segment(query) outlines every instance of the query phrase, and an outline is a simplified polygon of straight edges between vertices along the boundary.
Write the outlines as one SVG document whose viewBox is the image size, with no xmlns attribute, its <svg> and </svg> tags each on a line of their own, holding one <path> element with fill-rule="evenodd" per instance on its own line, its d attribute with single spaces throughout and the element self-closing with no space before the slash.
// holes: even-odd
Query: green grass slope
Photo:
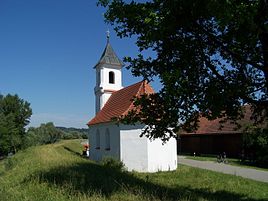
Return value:
<svg viewBox="0 0 268 201">
<path fill-rule="evenodd" d="M 193 200 L 207 201 L 205 200 L 236 201 L 242 200 L 247 201 L 268 200 L 268 184 L 254 181 L 242 178 L 184 166 L 179 166 L 176 171 L 155 173 L 151 174 L 131 172 L 125 172 L 109 167 L 97 164 L 80 156 L 82 148 L 79 140 L 70 140 L 51 145 L 33 147 L 17 154 L 11 158 L 0 161 L 0 201 L 40 201 L 49 200 L 54 201 L 77 200 L 81 201 L 90 200 L 180 200 L 184 201 Z"/>
</svg>

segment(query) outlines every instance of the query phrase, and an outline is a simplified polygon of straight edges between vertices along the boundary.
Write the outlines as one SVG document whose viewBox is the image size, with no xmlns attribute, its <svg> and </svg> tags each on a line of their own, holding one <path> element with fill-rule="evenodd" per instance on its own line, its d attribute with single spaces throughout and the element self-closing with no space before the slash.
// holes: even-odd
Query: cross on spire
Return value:
<svg viewBox="0 0 268 201">
<path fill-rule="evenodd" d="M 109 42 L 110 37 L 110 33 L 109 28 L 106 32 L 107 42 Z"/>
</svg>

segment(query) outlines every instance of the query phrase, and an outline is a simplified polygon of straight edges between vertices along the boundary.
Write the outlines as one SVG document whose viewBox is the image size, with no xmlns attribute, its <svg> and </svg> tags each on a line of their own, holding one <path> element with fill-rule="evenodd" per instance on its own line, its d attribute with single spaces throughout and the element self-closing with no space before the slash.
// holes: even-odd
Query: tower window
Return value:
<svg viewBox="0 0 268 201">
<path fill-rule="evenodd" d="M 115 82 L 115 77 L 114 72 L 110 71 L 109 74 L 109 82 L 110 84 L 114 84 Z"/>
</svg>

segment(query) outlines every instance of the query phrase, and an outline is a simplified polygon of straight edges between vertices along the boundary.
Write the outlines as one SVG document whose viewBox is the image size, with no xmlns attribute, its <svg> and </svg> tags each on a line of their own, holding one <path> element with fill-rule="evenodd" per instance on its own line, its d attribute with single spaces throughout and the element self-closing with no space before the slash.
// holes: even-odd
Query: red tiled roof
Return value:
<svg viewBox="0 0 268 201">
<path fill-rule="evenodd" d="M 98 112 L 94 118 L 89 121 L 87 125 L 92 125 L 106 122 L 110 122 L 112 118 L 114 118 L 118 117 L 122 115 L 126 115 L 130 110 L 134 108 L 133 102 L 132 99 L 141 95 L 154 93 L 154 91 L 152 87 L 145 81 L 142 81 L 117 91 L 113 92 L 111 96 L 106 103 L 102 109 Z"/>
<path fill-rule="evenodd" d="M 199 127 L 196 131 L 192 133 L 188 133 L 189 134 L 220 134 L 241 133 L 243 128 L 239 129 L 237 129 L 237 125 L 236 125 L 229 120 L 224 123 L 222 123 L 220 122 L 224 119 L 222 118 L 218 118 L 214 120 L 208 120 L 207 118 L 203 117 L 202 116 L 199 120 Z M 244 116 L 245 117 L 238 121 L 238 122 L 241 126 L 246 125 L 253 123 L 253 120 L 250 119 L 252 113 L 251 109 L 249 105 L 245 106 L 244 107 L 245 111 Z M 185 135 L 183 134 L 187 135 L 187 133 L 183 133 L 181 134 Z"/>
</svg>

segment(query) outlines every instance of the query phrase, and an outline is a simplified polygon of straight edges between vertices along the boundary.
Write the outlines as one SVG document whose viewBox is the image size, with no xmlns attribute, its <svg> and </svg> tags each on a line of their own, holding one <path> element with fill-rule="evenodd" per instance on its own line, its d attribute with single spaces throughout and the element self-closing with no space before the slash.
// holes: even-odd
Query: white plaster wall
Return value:
<svg viewBox="0 0 268 201">
<path fill-rule="evenodd" d="M 89 156 L 91 160 L 99 161 L 106 157 L 111 157 L 120 160 L 124 163 L 126 168 L 130 171 L 134 170 L 140 172 L 151 172 L 164 171 L 175 170 L 177 167 L 177 146 L 176 139 L 172 138 L 167 142 L 163 145 L 161 140 L 157 139 L 152 141 L 145 137 L 139 137 L 145 125 L 138 125 L 134 126 L 130 125 L 124 125 L 120 124 L 119 126 L 112 123 L 97 124 L 99 125 L 90 126 L 89 135 L 89 141 L 90 145 Z M 109 128 L 110 134 L 110 150 L 105 150 L 105 136 L 106 128 Z M 97 128 L 99 129 L 100 137 L 100 149 L 96 149 L 96 138 Z"/>
<path fill-rule="evenodd" d="M 141 130 L 144 126 L 140 125 L 136 126 L 124 125 L 120 125 L 120 137 L 121 141 L 120 148 L 120 158 L 123 162 L 128 170 L 131 171 L 133 170 L 141 172 L 147 172 L 148 170 L 148 161 L 147 138 L 144 137 L 140 138 L 139 136 L 141 132 Z"/>
<path fill-rule="evenodd" d="M 89 141 L 90 145 L 89 154 L 89 158 L 96 161 L 100 161 L 102 159 L 106 157 L 111 157 L 117 160 L 120 160 L 120 143 L 119 145 L 120 138 L 119 140 L 120 134 L 119 128 L 117 125 L 109 123 L 103 123 L 105 124 L 100 124 L 94 125 L 89 127 Z M 110 136 L 110 150 L 106 150 L 105 141 L 105 136 L 106 128 L 109 128 Z M 96 137 L 97 129 L 99 130 L 100 136 L 100 149 L 96 149 Z"/>
<path fill-rule="evenodd" d="M 172 137 L 169 141 L 164 144 L 163 145 L 161 139 L 157 139 L 150 141 L 148 138 L 148 172 L 164 171 L 175 170 L 177 169 L 177 146 L 176 139 Z"/>
</svg>

